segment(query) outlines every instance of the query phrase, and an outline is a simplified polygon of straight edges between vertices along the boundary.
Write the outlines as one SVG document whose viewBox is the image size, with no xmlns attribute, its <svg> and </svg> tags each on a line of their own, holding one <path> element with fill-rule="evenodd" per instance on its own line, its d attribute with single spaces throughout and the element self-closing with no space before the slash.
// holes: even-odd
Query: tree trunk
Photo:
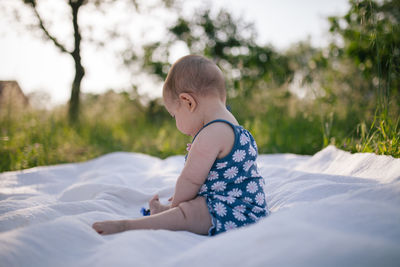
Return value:
<svg viewBox="0 0 400 267">
<path fill-rule="evenodd" d="M 80 90 L 81 82 L 85 74 L 85 72 L 81 62 L 80 48 L 81 38 L 78 21 L 78 13 L 79 9 L 83 3 L 83 0 L 77 1 L 72 1 L 70 0 L 69 3 L 71 7 L 72 11 L 72 15 L 74 32 L 74 46 L 75 44 L 74 50 L 71 54 L 74 60 L 75 64 L 75 76 L 73 81 L 71 93 L 71 97 L 69 103 L 69 121 L 73 124 L 79 122 L 80 98 Z"/>
<path fill-rule="evenodd" d="M 85 0 L 69 0 L 68 3 L 71 8 L 72 14 L 72 18 L 74 33 L 74 50 L 71 52 L 63 45 L 57 40 L 55 36 L 50 33 L 46 27 L 44 22 L 37 9 L 36 0 L 23 0 L 23 2 L 31 7 L 35 15 L 39 22 L 39 28 L 42 29 L 46 37 L 53 42 L 55 46 L 61 50 L 61 52 L 70 54 L 74 60 L 75 66 L 75 75 L 73 83 L 72 82 L 71 97 L 69 103 L 69 120 L 71 124 L 77 123 L 79 119 L 80 97 L 80 90 L 81 82 L 85 74 L 85 71 L 82 65 L 81 60 L 80 49 L 81 37 L 79 29 L 78 18 L 78 13 L 80 8 L 85 2 Z"/>
<path fill-rule="evenodd" d="M 80 99 L 80 90 L 81 82 L 84 76 L 84 69 L 80 62 L 81 61 L 75 61 L 75 76 L 72 85 L 71 95 L 69 103 L 69 119 L 71 123 L 75 123 L 79 121 Z"/>
</svg>

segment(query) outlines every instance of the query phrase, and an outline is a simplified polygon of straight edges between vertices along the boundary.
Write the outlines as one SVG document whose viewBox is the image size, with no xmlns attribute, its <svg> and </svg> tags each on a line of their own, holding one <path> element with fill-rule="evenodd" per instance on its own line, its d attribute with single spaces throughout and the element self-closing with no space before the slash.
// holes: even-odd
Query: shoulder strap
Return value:
<svg viewBox="0 0 400 267">
<path fill-rule="evenodd" d="M 210 125 L 211 124 L 218 122 L 221 122 L 229 124 L 232 128 L 234 131 L 235 129 L 235 125 L 228 121 L 223 119 L 217 119 L 212 121 L 211 121 L 205 124 L 197 133 L 194 137 L 192 141 L 192 143 L 193 143 L 198 134 L 206 127 Z"/>
</svg>

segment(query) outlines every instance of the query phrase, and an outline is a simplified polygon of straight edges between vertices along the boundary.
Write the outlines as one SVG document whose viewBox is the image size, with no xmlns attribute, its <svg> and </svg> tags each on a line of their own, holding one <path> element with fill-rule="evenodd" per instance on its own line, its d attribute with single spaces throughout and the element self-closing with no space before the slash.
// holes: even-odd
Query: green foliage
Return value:
<svg viewBox="0 0 400 267">
<path fill-rule="evenodd" d="M 101 95 L 86 95 L 83 100 L 84 107 L 79 124 L 72 126 L 68 123 L 66 107 L 60 107 L 51 111 L 43 110 L 32 110 L 21 112 L 15 110 L 10 113 L 0 111 L 0 171 L 17 170 L 43 165 L 82 161 L 115 151 L 136 151 L 160 157 L 166 157 L 171 155 L 184 153 L 188 139 L 177 131 L 173 120 L 164 110 L 159 103 L 147 106 L 141 105 L 138 99 L 131 99 L 127 93 L 117 94 L 111 91 Z"/>
<path fill-rule="evenodd" d="M 228 95 L 232 97 L 246 97 L 265 89 L 265 83 L 269 83 L 271 87 L 280 85 L 291 80 L 293 75 L 293 70 L 289 68 L 289 62 L 285 55 L 278 53 L 270 46 L 261 46 L 257 45 L 255 39 L 257 37 L 253 24 L 246 23 L 239 19 L 234 19 L 230 14 L 222 9 L 217 15 L 212 15 L 211 11 L 207 9 L 195 13 L 193 17 L 189 18 L 179 17 L 175 23 L 169 27 L 169 35 L 161 42 L 156 42 L 148 44 L 144 47 L 144 53 L 143 68 L 149 72 L 158 76 L 164 80 L 170 67 L 169 57 L 171 48 L 174 44 L 180 43 L 184 43 L 191 54 L 198 54 L 203 55 L 212 59 L 219 65 L 224 72 L 227 79 L 227 83 Z"/>
<path fill-rule="evenodd" d="M 347 142 L 341 145 L 352 151 L 365 152 L 371 152 L 399 157 L 399 138 L 400 84 L 400 1 L 396 0 L 390 1 L 380 1 L 364 0 L 358 1 L 350 0 L 351 8 L 344 17 L 333 17 L 329 18 L 331 25 L 330 31 L 343 39 L 343 46 L 333 43 L 330 47 L 338 52 L 336 61 L 350 63 L 353 69 L 352 81 L 346 81 L 350 85 L 355 85 L 359 94 L 357 103 L 364 108 L 363 116 L 357 124 L 355 136 L 347 138 Z M 374 116 L 369 115 L 373 109 L 375 111 Z"/>
<path fill-rule="evenodd" d="M 356 136 L 351 138 L 344 138 L 340 146 L 345 149 L 349 150 L 353 152 L 369 152 L 384 155 L 390 155 L 396 157 L 400 157 L 400 131 L 399 127 L 400 119 L 398 116 L 397 121 L 393 121 L 385 115 L 381 114 L 380 116 L 375 116 L 374 120 L 368 128 L 365 122 L 363 122 L 357 125 Z"/>
<path fill-rule="evenodd" d="M 191 19 L 180 17 L 170 26 L 168 36 L 161 41 L 145 45 L 142 58 L 127 51 L 124 57 L 128 66 L 130 60 L 141 60 L 143 69 L 163 80 L 168 72 L 170 49 L 177 43 L 184 43 L 191 53 L 204 55 L 215 60 L 227 76 L 228 103 L 240 123 L 251 131 L 257 141 L 260 153 L 283 153 L 312 154 L 331 144 L 352 152 L 369 152 L 400 157 L 400 148 L 399 35 L 400 1 L 350 0 L 350 10 L 344 17 L 329 17 L 334 42 L 325 48 L 314 48 L 307 42 L 300 42 L 283 52 L 278 52 L 269 46 L 258 45 L 255 40 L 256 34 L 252 25 L 235 18 L 223 10 L 215 15 L 209 10 L 198 11 Z M 118 94 L 111 91 L 101 95 L 87 95 L 83 96 L 81 119 L 77 125 L 71 127 L 65 118 L 66 108 L 60 107 L 50 111 L 31 110 L 27 113 L 0 109 L 0 171 L 22 169 L 42 165 L 81 161 L 114 151 L 134 151 L 161 157 L 185 153 L 185 145 L 191 139 L 181 134 L 159 100 L 146 101 L 135 90 Z"/>
<path fill-rule="evenodd" d="M 278 53 L 271 47 L 257 45 L 255 41 L 256 34 L 252 25 L 235 18 L 223 10 L 213 16 L 209 9 L 198 12 L 189 19 L 181 17 L 170 28 L 170 35 L 165 41 L 151 44 L 144 48 L 147 56 L 143 64 L 144 68 L 162 78 L 166 76 L 169 64 L 168 60 L 170 48 L 177 42 L 184 42 L 191 53 L 204 55 L 213 59 L 226 72 L 229 100 L 235 114 L 235 104 L 240 113 L 235 115 L 257 133 L 260 128 L 261 152 L 290 152 L 310 154 L 329 144 L 334 144 L 347 150 L 360 152 L 371 151 L 380 154 L 390 154 L 398 157 L 397 140 L 398 128 L 394 122 L 399 119 L 399 79 L 400 55 L 399 40 L 400 0 L 379 2 L 368 0 L 357 1 L 351 0 L 349 11 L 342 17 L 329 17 L 331 25 L 330 31 L 335 39 L 327 48 L 314 48 L 307 42 L 298 43 L 284 53 Z M 370 125 L 368 133 L 356 129 L 364 129 L 366 125 Z M 302 145 L 294 145 L 293 139 L 299 141 Z"/>
<path fill-rule="evenodd" d="M 390 98 L 400 106 L 400 1 L 396 0 L 390 1 L 350 0 L 351 8 L 344 17 L 330 17 L 329 20 L 331 24 L 330 31 L 334 34 L 341 36 L 345 45 L 341 47 L 333 43 L 340 51 L 342 57 L 349 58 L 360 71 L 364 78 L 375 83 L 375 85 L 365 89 L 376 89 L 380 98 L 379 101 L 383 101 L 385 106 L 388 106 Z M 360 91 L 365 88 L 359 88 Z M 368 90 L 363 91 L 368 93 Z"/>
</svg>

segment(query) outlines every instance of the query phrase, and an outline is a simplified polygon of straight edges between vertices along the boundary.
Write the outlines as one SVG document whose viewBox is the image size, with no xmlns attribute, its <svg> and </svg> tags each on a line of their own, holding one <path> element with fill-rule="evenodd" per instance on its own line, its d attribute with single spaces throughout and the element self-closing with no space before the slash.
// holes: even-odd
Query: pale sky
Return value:
<svg viewBox="0 0 400 267">
<path fill-rule="evenodd" d="M 270 44 L 279 50 L 283 50 L 295 42 L 311 38 L 311 43 L 315 46 L 325 46 L 328 42 L 328 25 L 326 17 L 330 15 L 342 15 L 348 10 L 348 0 L 213 0 L 212 3 L 215 8 L 224 7 L 230 11 L 236 16 L 242 16 L 245 20 L 254 22 L 259 36 L 258 40 L 259 44 Z M 74 73 L 72 57 L 59 52 L 52 43 L 44 41 L 40 39 L 22 31 L 16 32 L 9 21 L 0 16 L 0 80 L 17 80 L 25 94 L 36 90 L 40 90 L 50 93 L 52 104 L 65 103 L 69 98 L 71 85 Z M 82 92 L 94 92 L 99 93 L 111 88 L 116 89 L 130 88 L 131 80 L 130 74 L 118 67 L 118 62 L 114 54 L 89 49 L 84 51 L 84 62 L 86 70 L 86 74 L 81 87 Z M 139 88 L 139 92 L 157 96 L 161 94 L 160 84 L 155 84 L 145 78 L 141 78 L 143 85 Z M 186 12 L 190 12 L 194 6 L 202 5 L 206 1 L 186 0 L 185 5 Z M 184 55 L 186 51 L 178 49 L 173 56 L 172 61 Z M 151 20 L 157 28 L 159 14 Z M 59 27 L 56 32 L 62 32 L 65 28 Z M 84 18 L 90 20 L 96 20 L 96 18 Z M 157 35 L 157 30 L 154 30 L 153 35 Z M 15 0 L 4 0 L 9 2 Z"/>
</svg>

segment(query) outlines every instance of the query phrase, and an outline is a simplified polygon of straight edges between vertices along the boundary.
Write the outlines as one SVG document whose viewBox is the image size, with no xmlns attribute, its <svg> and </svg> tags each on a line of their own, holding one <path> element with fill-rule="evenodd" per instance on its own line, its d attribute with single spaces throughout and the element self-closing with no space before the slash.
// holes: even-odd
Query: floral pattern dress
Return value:
<svg viewBox="0 0 400 267">
<path fill-rule="evenodd" d="M 239 227 L 254 223 L 269 214 L 264 191 L 264 187 L 265 181 L 258 172 L 256 162 L 258 152 L 256 143 L 250 132 L 240 126 L 234 125 L 226 120 L 214 120 L 205 125 L 203 129 L 212 123 L 221 122 L 229 124 L 233 128 L 235 135 L 235 140 L 234 145 L 231 151 L 226 157 L 216 160 L 213 165 L 204 184 L 201 187 L 198 195 L 205 197 L 206 201 L 212 220 L 212 226 L 207 233 L 211 236 Z"/>
</svg>

